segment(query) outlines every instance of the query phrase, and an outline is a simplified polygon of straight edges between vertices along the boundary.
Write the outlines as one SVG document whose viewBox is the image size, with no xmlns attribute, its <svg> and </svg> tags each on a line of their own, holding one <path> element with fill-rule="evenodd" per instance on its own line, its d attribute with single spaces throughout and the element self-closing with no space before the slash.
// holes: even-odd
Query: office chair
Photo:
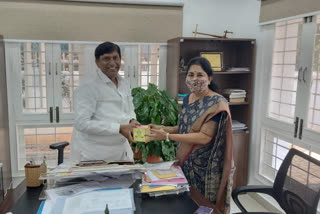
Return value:
<svg viewBox="0 0 320 214">
<path fill-rule="evenodd" d="M 320 196 L 320 161 L 295 149 L 291 149 L 283 161 L 276 176 L 273 186 L 245 186 L 237 188 L 232 192 L 232 198 L 241 211 L 245 213 L 250 213 L 242 205 L 238 199 L 239 193 L 252 192 L 264 193 L 273 197 L 287 214 L 317 214 L 317 207 Z"/>
<path fill-rule="evenodd" d="M 64 142 L 60 142 L 56 143 L 50 145 L 50 149 L 57 149 L 58 151 L 58 165 L 62 163 L 63 163 L 64 155 L 64 148 L 69 145 L 69 143 L 65 141 Z"/>
</svg>

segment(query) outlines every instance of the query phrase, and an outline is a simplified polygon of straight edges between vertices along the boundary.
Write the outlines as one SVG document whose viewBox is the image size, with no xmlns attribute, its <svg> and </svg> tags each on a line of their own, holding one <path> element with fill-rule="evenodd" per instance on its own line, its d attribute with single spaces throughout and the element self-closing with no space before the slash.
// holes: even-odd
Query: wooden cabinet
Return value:
<svg viewBox="0 0 320 214">
<path fill-rule="evenodd" d="M 247 132 L 234 133 L 234 160 L 237 169 L 234 178 L 234 187 L 242 186 L 247 184 L 248 168 L 249 136 L 249 132 L 251 129 L 251 122 L 253 90 L 253 84 L 255 64 L 255 39 L 226 39 L 204 38 L 191 38 L 181 37 L 168 40 L 167 67 L 167 89 L 170 94 L 178 100 L 178 94 L 190 93 L 185 83 L 186 71 L 186 66 L 189 60 L 194 57 L 199 56 L 201 52 L 217 52 L 222 53 L 222 72 L 214 72 L 213 77 L 221 92 L 223 89 L 230 88 L 238 88 L 246 90 L 246 94 L 245 102 L 229 104 L 232 118 L 246 124 L 248 128 Z M 226 68 L 247 68 L 250 70 L 228 71 L 226 73 Z"/>
</svg>

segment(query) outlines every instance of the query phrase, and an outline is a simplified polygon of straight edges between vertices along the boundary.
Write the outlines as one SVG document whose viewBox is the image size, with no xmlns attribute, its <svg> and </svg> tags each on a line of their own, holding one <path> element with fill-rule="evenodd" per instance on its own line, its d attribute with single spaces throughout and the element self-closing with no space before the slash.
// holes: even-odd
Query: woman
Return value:
<svg viewBox="0 0 320 214">
<path fill-rule="evenodd" d="M 172 127 L 167 127 L 150 124 L 150 141 L 157 140 L 170 140 L 179 142 L 177 149 L 177 158 L 182 169 L 191 187 L 191 195 L 198 205 L 211 206 L 223 213 L 229 213 L 230 198 L 232 187 L 233 164 L 232 157 L 232 136 L 231 119 L 228 104 L 224 97 L 217 93 L 217 89 L 213 81 L 213 72 L 210 64 L 207 59 L 201 57 L 197 57 L 190 60 L 187 69 L 186 84 L 192 93 L 184 98 L 181 111 L 179 115 L 178 126 Z"/>
</svg>

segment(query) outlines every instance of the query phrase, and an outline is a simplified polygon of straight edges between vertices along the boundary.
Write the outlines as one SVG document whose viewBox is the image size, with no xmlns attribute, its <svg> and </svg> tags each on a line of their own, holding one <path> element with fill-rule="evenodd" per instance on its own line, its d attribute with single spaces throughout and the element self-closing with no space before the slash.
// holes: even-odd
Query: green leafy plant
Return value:
<svg viewBox="0 0 320 214">
<path fill-rule="evenodd" d="M 159 90 L 155 84 L 149 84 L 147 90 L 140 87 L 134 88 L 132 90 L 133 102 L 137 119 L 142 125 L 154 124 L 158 125 L 171 126 L 175 126 L 177 125 L 179 106 L 173 98 L 167 92 L 163 90 Z M 168 142 L 163 140 L 164 141 L 152 141 L 146 144 L 143 142 L 137 142 L 135 145 L 135 153 L 141 150 L 142 157 L 142 161 L 146 163 L 147 156 L 155 153 L 156 155 L 161 157 L 165 161 L 173 160 L 175 158 L 176 144 L 172 141 Z"/>
</svg>

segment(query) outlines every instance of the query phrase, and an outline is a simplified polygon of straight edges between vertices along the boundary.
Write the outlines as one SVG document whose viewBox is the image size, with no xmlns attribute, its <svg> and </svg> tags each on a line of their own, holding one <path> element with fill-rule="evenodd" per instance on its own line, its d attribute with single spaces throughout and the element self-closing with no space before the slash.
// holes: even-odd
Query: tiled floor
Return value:
<svg viewBox="0 0 320 214">
<path fill-rule="evenodd" d="M 239 198 L 240 201 L 247 210 L 247 211 L 251 211 L 251 212 L 255 211 L 268 212 L 268 210 L 261 205 L 255 200 L 253 198 L 246 194 L 242 195 L 240 195 Z M 231 204 L 231 209 L 230 213 L 234 213 L 241 212 L 237 206 L 232 199 Z"/>
</svg>

